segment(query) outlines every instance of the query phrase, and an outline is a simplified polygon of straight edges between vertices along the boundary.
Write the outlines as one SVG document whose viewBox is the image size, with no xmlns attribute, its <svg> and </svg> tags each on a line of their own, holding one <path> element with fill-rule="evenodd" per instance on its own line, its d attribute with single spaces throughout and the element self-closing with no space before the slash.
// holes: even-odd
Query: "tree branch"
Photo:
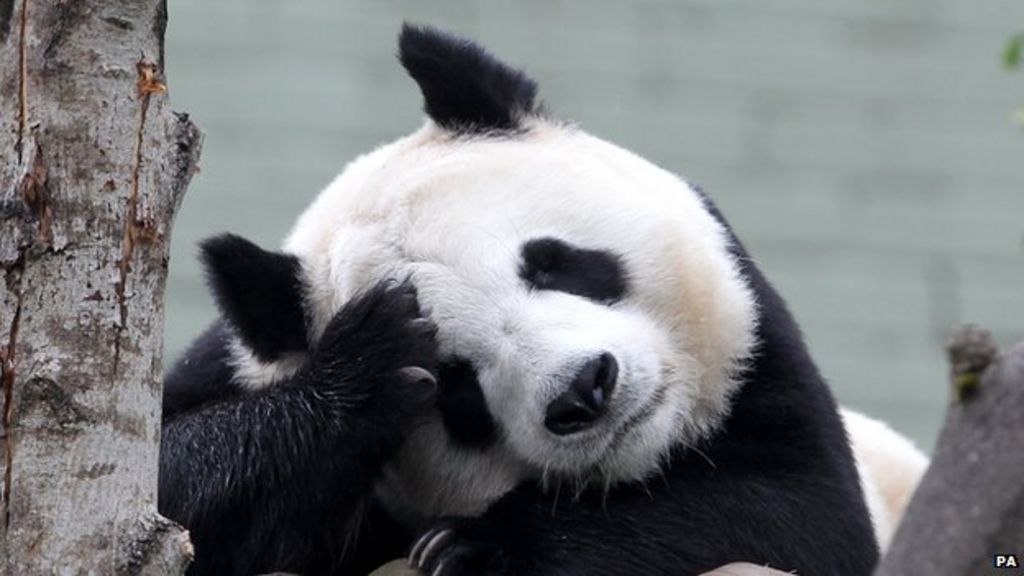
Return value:
<svg viewBox="0 0 1024 576">
<path fill-rule="evenodd" d="M 993 568 L 993 554 L 1019 553 L 1024 537 L 1024 342 L 1000 354 L 986 331 L 968 326 L 955 332 L 948 348 L 951 365 L 952 401 L 929 469 L 916 492 L 888 552 L 875 576 L 922 574 L 933 576 L 979 574 Z"/>
</svg>

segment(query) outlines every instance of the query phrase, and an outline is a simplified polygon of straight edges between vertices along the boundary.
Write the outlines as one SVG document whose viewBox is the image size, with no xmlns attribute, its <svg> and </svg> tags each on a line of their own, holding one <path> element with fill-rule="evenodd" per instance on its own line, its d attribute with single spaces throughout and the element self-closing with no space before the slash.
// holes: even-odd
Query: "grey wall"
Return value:
<svg viewBox="0 0 1024 576">
<path fill-rule="evenodd" d="M 174 107 L 194 115 L 207 134 L 201 172 L 193 182 L 175 231 L 168 306 L 167 349 L 172 356 L 214 315 L 194 258 L 196 241 L 228 229 L 271 247 L 278 244 L 301 209 L 354 155 L 419 127 L 419 94 L 395 62 L 395 35 L 402 19 L 434 24 L 475 37 L 502 57 L 525 68 L 540 80 L 544 99 L 557 113 L 702 185 L 716 199 L 760 263 L 793 306 L 815 354 L 843 402 L 884 418 L 930 449 L 947 400 L 942 340 L 951 324 L 973 320 L 993 329 L 1004 343 L 1024 337 L 1024 131 L 1011 124 L 1012 109 L 1024 103 L 1024 74 L 1014 76 L 999 69 L 999 52 L 1011 33 L 1024 27 L 1024 3 L 1017 0 L 774 0 L 770 2 L 726 0 L 371 2 L 217 0 L 171 0 L 167 51 L 169 86 Z"/>
</svg>

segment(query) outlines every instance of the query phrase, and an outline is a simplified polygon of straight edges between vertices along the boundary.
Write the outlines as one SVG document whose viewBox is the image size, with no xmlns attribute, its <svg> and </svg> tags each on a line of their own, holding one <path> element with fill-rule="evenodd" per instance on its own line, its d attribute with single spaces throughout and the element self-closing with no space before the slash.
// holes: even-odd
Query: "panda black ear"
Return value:
<svg viewBox="0 0 1024 576">
<path fill-rule="evenodd" d="M 303 305 L 304 293 L 300 262 L 297 257 L 283 253 L 266 251 L 245 239 L 229 233 L 207 239 L 199 246 L 208 281 L 220 311 L 244 342 L 262 361 L 273 361 L 283 353 L 305 350 L 307 346 Z"/>
<path fill-rule="evenodd" d="M 516 130 L 522 117 L 537 113 L 535 102 L 537 84 L 522 72 L 512 68 L 496 59 L 481 47 L 471 41 L 451 35 L 430 27 L 403 24 L 399 39 L 399 59 L 409 74 L 419 86 L 423 94 L 425 111 L 432 120 L 443 128 L 460 132 L 485 132 L 499 130 Z"/>
</svg>

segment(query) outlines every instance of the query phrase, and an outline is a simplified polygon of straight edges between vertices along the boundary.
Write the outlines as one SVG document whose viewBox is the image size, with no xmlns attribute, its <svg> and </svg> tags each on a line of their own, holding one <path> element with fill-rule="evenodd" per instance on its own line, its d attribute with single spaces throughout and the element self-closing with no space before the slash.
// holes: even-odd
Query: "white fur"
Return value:
<svg viewBox="0 0 1024 576">
<path fill-rule="evenodd" d="M 377 487 L 380 498 L 406 525 L 426 529 L 430 520 L 444 515 L 475 516 L 484 512 L 489 505 L 530 475 L 523 464 L 518 462 L 503 444 L 485 451 L 463 450 L 449 445 L 446 433 L 440 420 L 434 420 L 417 430 L 402 449 L 400 455 L 385 469 L 385 476 Z"/>
<path fill-rule="evenodd" d="M 298 371 L 306 360 L 307 354 L 299 352 L 287 353 L 273 362 L 266 362 L 258 358 L 253 351 L 236 337 L 232 337 L 229 344 L 229 363 L 234 370 L 233 377 L 234 382 L 249 390 L 255 391 L 288 379 Z"/>
<path fill-rule="evenodd" d="M 355 160 L 301 216 L 284 248 L 303 259 L 311 292 L 314 339 L 342 304 L 383 277 L 413 277 L 423 309 L 437 325 L 441 355 L 472 359 L 488 406 L 504 435 L 494 452 L 471 454 L 452 447 L 438 423 L 417 434 L 389 474 L 382 490 L 407 493 L 424 478 L 436 478 L 447 490 L 434 485 L 415 491 L 415 505 L 428 513 L 479 510 L 517 480 L 527 476 L 582 483 L 642 479 L 653 473 L 670 447 L 694 442 L 712 432 L 727 412 L 738 376 L 755 343 L 756 302 L 728 249 L 726 233 L 686 182 L 634 155 L 574 128 L 536 120 L 525 133 L 512 137 L 467 138 L 450 136 L 429 123 L 416 133 Z M 622 258 L 629 280 L 628 294 L 612 307 L 560 292 L 530 290 L 517 275 L 523 242 L 540 237 L 555 237 L 583 248 L 609 250 Z M 608 413 L 590 431 L 558 437 L 543 427 L 544 407 L 563 390 L 584 362 L 605 350 L 614 354 L 621 368 Z"/>
<path fill-rule="evenodd" d="M 882 422 L 844 407 L 841 412 L 853 449 L 869 509 L 871 514 L 880 548 L 885 551 L 903 515 L 912 495 L 928 466 L 928 458 L 907 439 Z"/>
</svg>

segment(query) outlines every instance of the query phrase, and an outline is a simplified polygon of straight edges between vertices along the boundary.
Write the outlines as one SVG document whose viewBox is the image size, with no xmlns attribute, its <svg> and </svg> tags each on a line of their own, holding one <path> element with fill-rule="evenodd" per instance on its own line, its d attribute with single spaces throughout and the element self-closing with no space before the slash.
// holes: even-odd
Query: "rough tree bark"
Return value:
<svg viewBox="0 0 1024 576">
<path fill-rule="evenodd" d="M 166 0 L 0 0 L 0 288 L 0 362 L 2 369 L 0 436 L 0 566 L 3 574 L 180 574 L 192 554 L 185 532 L 156 515 L 164 292 L 172 221 L 197 162 L 201 135 L 185 116 L 171 113 L 162 77 Z"/>
<path fill-rule="evenodd" d="M 1024 341 L 1000 355 L 988 332 L 972 327 L 966 327 L 954 333 L 949 348 L 954 401 L 948 410 L 929 469 L 915 493 L 887 554 L 876 572 L 876 576 L 919 574 L 938 576 L 988 573 L 993 569 L 994 554 L 1016 554 L 1020 563 L 1024 544 Z"/>
</svg>

